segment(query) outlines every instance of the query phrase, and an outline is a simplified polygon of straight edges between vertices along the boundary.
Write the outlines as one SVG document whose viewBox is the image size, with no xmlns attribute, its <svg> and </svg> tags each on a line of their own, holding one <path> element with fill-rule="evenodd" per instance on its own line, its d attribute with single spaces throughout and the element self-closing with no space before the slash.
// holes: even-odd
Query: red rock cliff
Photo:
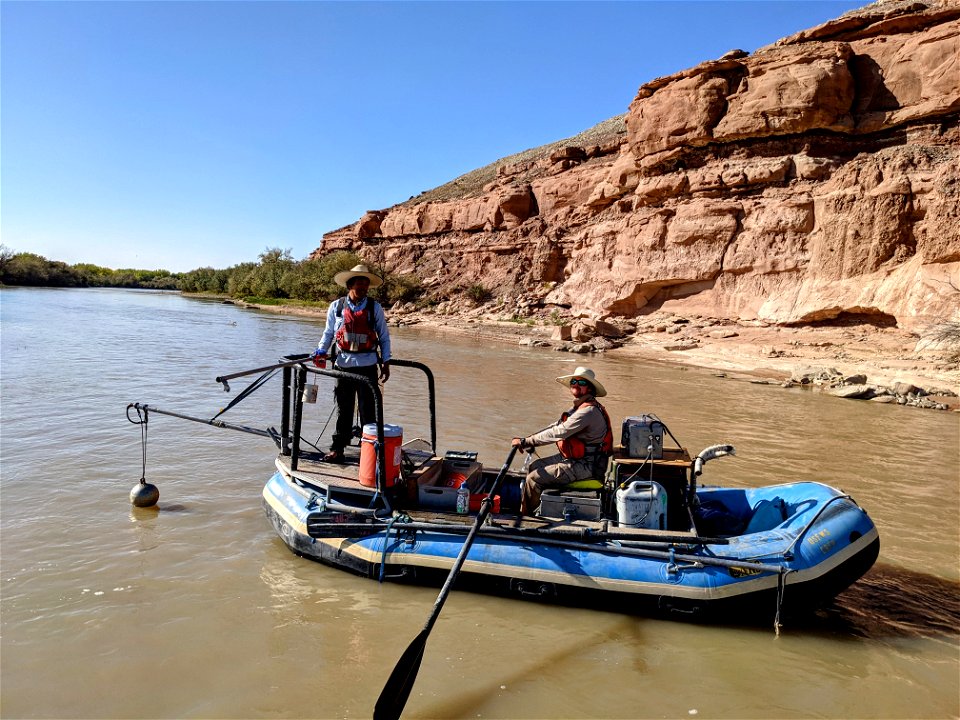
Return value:
<svg viewBox="0 0 960 720">
<path fill-rule="evenodd" d="M 394 272 L 414 273 L 439 293 L 478 282 L 500 295 L 527 296 L 534 308 L 561 308 L 586 316 L 637 316 L 660 308 L 776 324 L 798 324 L 850 317 L 912 329 L 938 318 L 957 318 L 960 252 L 960 6 L 959 1 L 880 2 L 747 55 L 739 51 L 641 86 L 624 119 L 609 121 L 594 143 L 563 144 L 491 165 L 489 183 L 473 188 L 466 178 L 397 206 L 367 213 L 356 225 L 327 234 L 318 255 L 345 248 L 382 261 Z"/>
</svg>

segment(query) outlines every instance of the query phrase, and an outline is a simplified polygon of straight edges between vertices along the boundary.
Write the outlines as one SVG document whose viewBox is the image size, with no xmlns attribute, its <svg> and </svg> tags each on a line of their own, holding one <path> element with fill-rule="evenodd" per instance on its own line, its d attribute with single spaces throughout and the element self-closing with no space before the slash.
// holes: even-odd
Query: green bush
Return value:
<svg viewBox="0 0 960 720">
<path fill-rule="evenodd" d="M 255 295 L 252 282 L 252 274 L 256 268 L 256 264 L 248 262 L 237 265 L 232 267 L 229 279 L 227 285 L 227 293 L 233 297 L 240 298 L 250 295 Z"/>
<path fill-rule="evenodd" d="M 349 270 L 362 262 L 361 258 L 354 253 L 346 251 L 336 251 L 317 260 L 309 261 L 317 264 L 318 295 L 306 299 L 322 299 L 330 301 L 335 299 L 345 293 L 345 289 L 334 281 L 334 276 L 341 271 Z"/>
<path fill-rule="evenodd" d="M 470 286 L 466 289 L 465 293 L 469 299 L 478 304 L 482 303 L 491 298 L 491 292 L 483 285 L 478 283 Z"/>
<path fill-rule="evenodd" d="M 375 291 L 377 298 L 382 304 L 389 305 L 401 302 L 416 302 L 422 295 L 424 291 L 423 285 L 418 277 L 411 274 L 395 275 L 387 273 L 383 285 Z"/>
</svg>

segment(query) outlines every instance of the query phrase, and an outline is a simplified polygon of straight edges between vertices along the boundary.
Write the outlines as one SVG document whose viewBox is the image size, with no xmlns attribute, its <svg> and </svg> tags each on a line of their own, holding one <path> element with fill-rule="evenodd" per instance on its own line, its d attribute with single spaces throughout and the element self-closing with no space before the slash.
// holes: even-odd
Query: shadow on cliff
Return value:
<svg viewBox="0 0 960 720">
<path fill-rule="evenodd" d="M 879 64 L 869 55 L 855 55 L 851 60 L 852 68 L 852 74 L 856 81 L 855 95 L 852 108 L 855 115 L 860 115 L 871 112 L 879 112 L 896 110 L 900 106 L 897 98 L 886 85 L 883 71 Z"/>
</svg>

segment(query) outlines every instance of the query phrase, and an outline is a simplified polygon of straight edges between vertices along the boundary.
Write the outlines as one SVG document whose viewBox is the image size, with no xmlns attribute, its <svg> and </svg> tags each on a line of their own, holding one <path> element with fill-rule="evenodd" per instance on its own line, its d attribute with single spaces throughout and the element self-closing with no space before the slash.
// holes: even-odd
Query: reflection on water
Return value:
<svg viewBox="0 0 960 720">
<path fill-rule="evenodd" d="M 603 618 L 598 629 L 568 637 L 561 640 L 535 645 L 526 657 L 513 658 L 493 682 L 471 688 L 467 691 L 452 692 L 419 708 L 420 716 L 436 718 L 459 718 L 487 716 L 480 712 L 491 697 L 501 694 L 504 690 L 536 682 L 538 678 L 551 674 L 558 667 L 579 662 L 585 653 L 613 642 L 622 642 L 627 636 L 637 636 L 635 624 L 625 619 Z M 634 672 L 644 672 L 646 663 L 641 662 L 633 666 Z"/>
<path fill-rule="evenodd" d="M 151 417 L 147 477 L 162 493 L 155 509 L 130 508 L 128 493 L 141 468 L 140 432 L 123 417 L 127 403 L 138 401 L 200 417 L 211 417 L 244 387 L 225 395 L 215 376 L 272 363 L 282 354 L 310 350 L 323 328 L 317 323 L 155 293 L 3 289 L 2 294 L 2 473 L 0 593 L 4 717 L 84 718 L 249 717 L 368 717 L 386 676 L 428 616 L 438 589 L 375 582 L 296 557 L 276 538 L 260 507 L 260 491 L 273 470 L 275 446 L 268 440 L 158 416 Z M 736 382 L 694 369 L 678 369 L 606 355 L 585 357 L 401 328 L 394 330 L 395 355 L 429 364 L 437 376 L 439 448 L 477 451 L 485 465 L 500 467 L 513 437 L 551 423 L 569 400 L 555 378 L 586 362 L 611 391 L 605 403 L 613 419 L 655 412 L 692 453 L 717 442 L 733 442 L 738 456 L 710 463 L 702 481 L 741 487 L 796 480 L 820 480 L 849 492 L 877 523 L 882 543 L 880 562 L 868 575 L 803 624 L 792 621 L 777 638 L 770 627 L 694 624 L 453 591 L 434 629 L 404 717 L 555 718 L 715 717 L 957 717 L 960 713 L 957 519 L 960 515 L 958 416 L 838 400 L 803 391 Z M 385 388 L 385 417 L 404 428 L 404 438 L 429 437 L 423 378 L 398 369 Z M 225 420 L 260 428 L 278 424 L 278 388 L 273 380 L 225 416 Z M 304 434 L 328 443 L 332 384 L 321 378 L 320 401 L 304 417 Z M 37 358 L 63 358 L 52 375 Z"/>
</svg>

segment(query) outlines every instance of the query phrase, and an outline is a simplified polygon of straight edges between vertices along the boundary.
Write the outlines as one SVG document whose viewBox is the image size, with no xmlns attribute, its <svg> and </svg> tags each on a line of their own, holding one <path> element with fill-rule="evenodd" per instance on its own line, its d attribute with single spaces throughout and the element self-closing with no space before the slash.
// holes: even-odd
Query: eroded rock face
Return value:
<svg viewBox="0 0 960 720">
<path fill-rule="evenodd" d="M 626 133 L 619 145 L 561 146 L 543 158 L 502 165 L 482 192 L 460 199 L 406 204 L 366 214 L 355 226 L 327 234 L 319 254 L 346 248 L 362 253 L 374 241 L 397 270 L 411 271 L 437 290 L 479 282 L 500 296 L 533 295 L 541 307 L 560 306 L 581 317 L 634 316 L 662 309 L 781 324 L 826 321 L 848 314 L 908 328 L 924 326 L 936 318 L 958 319 L 960 263 L 960 1 L 881 2 L 793 36 L 748 56 L 740 51 L 641 86 L 626 115 Z"/>
</svg>

